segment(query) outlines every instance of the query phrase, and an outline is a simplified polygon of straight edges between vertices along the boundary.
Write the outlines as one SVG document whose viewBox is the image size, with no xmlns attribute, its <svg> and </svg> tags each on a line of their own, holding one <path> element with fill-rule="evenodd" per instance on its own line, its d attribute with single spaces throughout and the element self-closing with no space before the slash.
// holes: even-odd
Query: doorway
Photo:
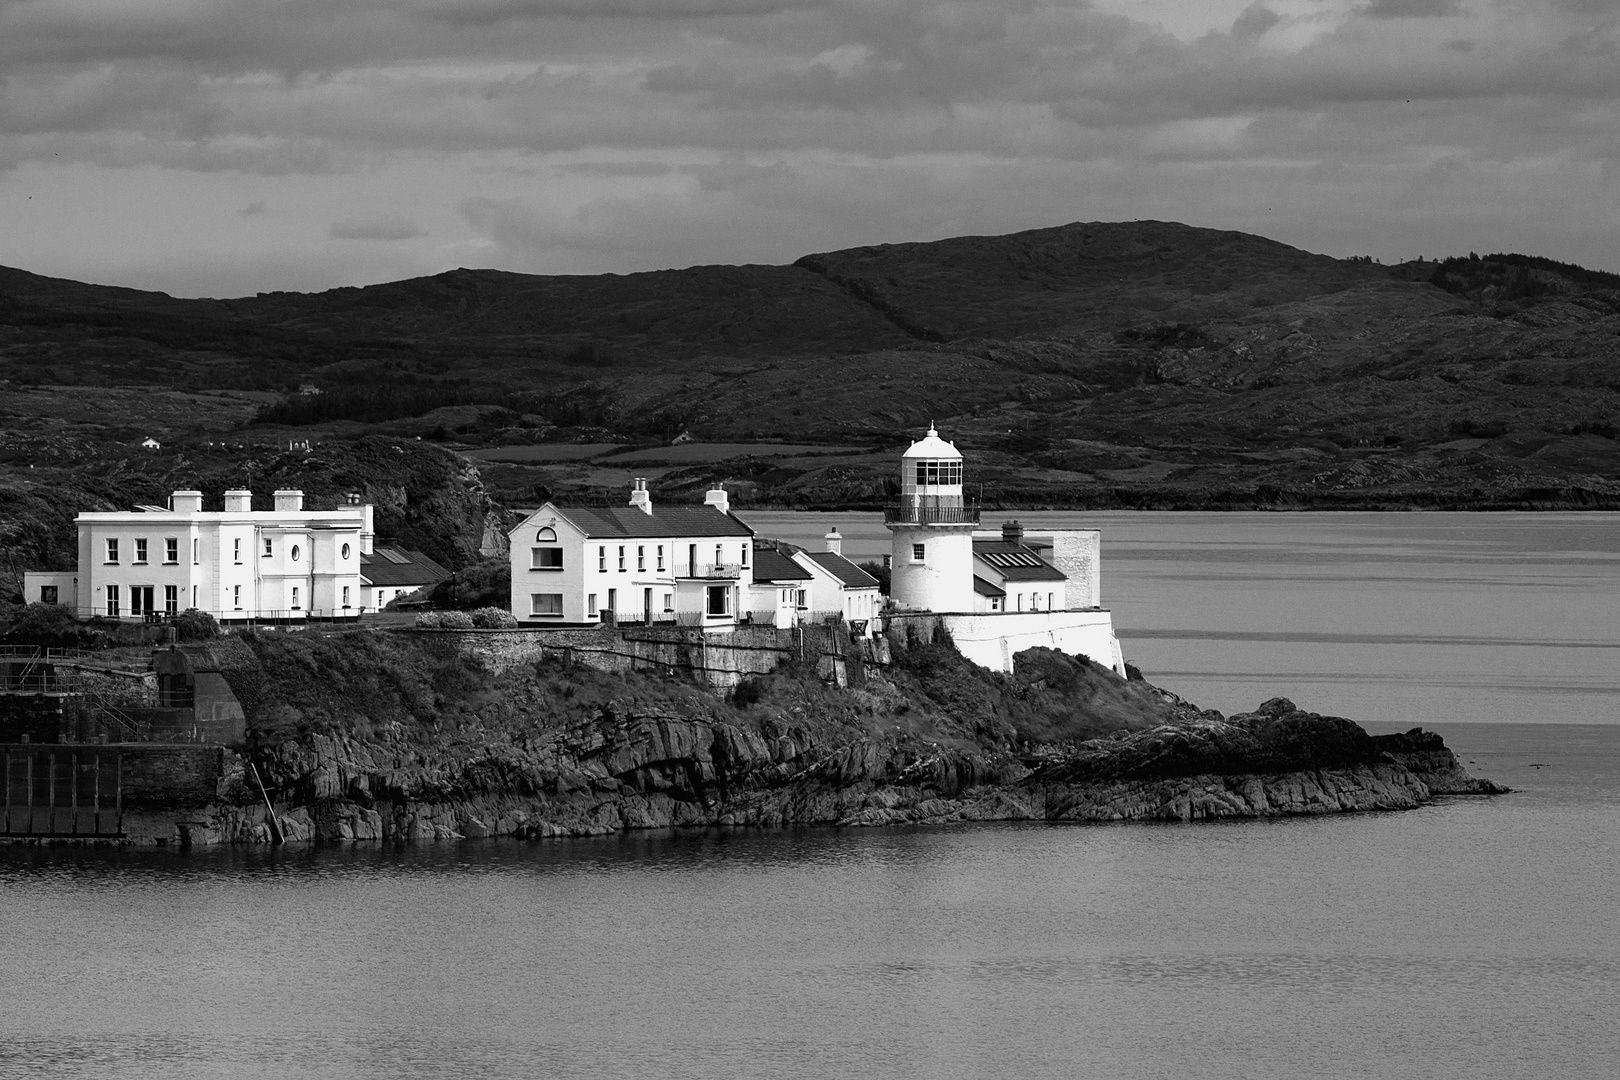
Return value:
<svg viewBox="0 0 1620 1080">
<path fill-rule="evenodd" d="M 154 594 L 154 586 L 130 586 L 130 615 L 137 617 L 144 617 L 154 612 L 153 598 Z"/>
</svg>

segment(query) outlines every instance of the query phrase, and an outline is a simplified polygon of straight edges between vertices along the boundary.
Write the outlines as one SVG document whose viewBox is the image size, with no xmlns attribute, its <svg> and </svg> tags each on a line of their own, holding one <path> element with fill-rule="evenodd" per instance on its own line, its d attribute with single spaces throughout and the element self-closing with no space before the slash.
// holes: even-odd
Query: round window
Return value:
<svg viewBox="0 0 1620 1080">
<path fill-rule="evenodd" d="M 345 543 L 341 548 L 341 558 L 346 561 L 350 556 L 350 545 Z"/>
<path fill-rule="evenodd" d="M 301 552 L 299 545 L 293 545 L 291 548 L 290 555 L 291 559 L 295 562 L 299 561 Z"/>
</svg>

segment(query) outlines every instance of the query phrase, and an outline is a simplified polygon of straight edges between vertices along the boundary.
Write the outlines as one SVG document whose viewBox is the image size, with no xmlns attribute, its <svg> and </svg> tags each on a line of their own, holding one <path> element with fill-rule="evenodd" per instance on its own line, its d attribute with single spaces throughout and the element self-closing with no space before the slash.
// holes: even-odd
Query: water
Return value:
<svg viewBox="0 0 1620 1080">
<path fill-rule="evenodd" d="M 1127 657 L 1151 679 L 1205 706 L 1229 712 L 1251 709 L 1267 697 L 1282 695 L 1309 709 L 1364 721 L 1431 726 L 1456 722 L 1617 723 L 1620 711 L 1620 513 L 1018 513 L 1027 527 L 1085 527 L 1102 529 L 1102 590 Z M 889 540 L 878 515 L 743 512 L 745 519 L 763 532 L 820 549 L 823 535 L 834 523 L 845 536 L 844 552 L 857 561 L 881 557 Z"/>
<path fill-rule="evenodd" d="M 1253 702 L 1284 685 L 1304 704 L 1397 702 L 1367 726 L 1391 731 L 1463 694 L 1471 722 L 1435 724 L 1471 768 L 1522 790 L 1498 799 L 1454 799 L 1415 811 L 1309 820 L 1160 826 L 986 825 L 931 829 L 719 831 L 550 842 L 488 842 L 187 852 L 0 848 L 0 1076 L 190 1078 L 823 1077 L 1417 1078 L 1609 1077 L 1619 1056 L 1620 725 L 1558 723 L 1558 710 L 1612 699 L 1613 517 L 1272 516 L 1124 515 L 1089 518 L 1105 528 L 1105 589 L 1137 657 L 1204 701 L 1226 692 Z"/>
</svg>

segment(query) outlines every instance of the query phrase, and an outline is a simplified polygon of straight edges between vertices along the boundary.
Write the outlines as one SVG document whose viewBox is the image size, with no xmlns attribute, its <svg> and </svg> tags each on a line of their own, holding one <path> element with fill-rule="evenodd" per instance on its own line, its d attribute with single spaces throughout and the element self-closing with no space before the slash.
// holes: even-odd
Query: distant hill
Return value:
<svg viewBox="0 0 1620 1080">
<path fill-rule="evenodd" d="M 105 497 L 131 475 L 180 476 L 206 458 L 208 475 L 227 475 L 232 457 L 313 439 L 330 458 L 339 442 L 368 434 L 483 450 L 482 481 L 499 503 L 531 504 L 540 492 L 612 499 L 634 470 L 678 498 L 723 479 L 745 500 L 793 505 L 876 505 L 891 495 L 894 449 L 931 419 L 966 449 L 988 496 L 1010 506 L 1620 506 L 1620 276 L 1510 252 L 1388 267 L 1308 253 L 1259 236 L 1146 221 L 1073 224 L 1006 235 L 886 245 L 807 255 L 788 266 L 710 266 L 623 275 L 543 276 L 470 269 L 361 288 L 202 301 L 0 270 L 0 390 L 5 398 L 0 480 L 66 485 Z M 624 443 L 654 448 L 682 437 L 717 449 L 615 460 Z M 582 456 L 490 452 L 490 448 L 591 443 Z M 165 443 L 160 464 L 129 449 L 147 433 Z M 826 453 L 776 452 L 771 441 L 825 446 Z"/>
</svg>

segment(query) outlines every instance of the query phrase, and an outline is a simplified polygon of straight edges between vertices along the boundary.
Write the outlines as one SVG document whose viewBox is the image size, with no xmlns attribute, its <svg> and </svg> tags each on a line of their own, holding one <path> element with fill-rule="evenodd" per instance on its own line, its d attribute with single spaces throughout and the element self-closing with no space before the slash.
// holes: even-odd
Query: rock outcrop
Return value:
<svg viewBox="0 0 1620 1080">
<path fill-rule="evenodd" d="M 1070 746 L 1026 750 L 950 747 L 909 738 L 830 739 L 807 728 L 767 736 L 736 724 L 603 706 L 591 721 L 543 731 L 529 740 L 492 739 L 480 748 L 438 753 L 388 737 L 308 734 L 258 748 L 254 758 L 277 807 L 278 826 L 289 841 L 581 836 L 676 826 L 815 824 L 853 826 L 986 820 L 1173 821 L 1270 817 L 1416 808 L 1439 795 L 1501 793 L 1505 788 L 1468 776 L 1438 736 L 1416 729 L 1403 735 L 1372 737 L 1348 720 L 1304 712 L 1285 699 L 1273 699 L 1254 712 L 1223 719 L 1213 713 Z M 263 842 L 271 837 L 262 798 L 240 763 L 220 784 L 220 804 L 208 819 L 186 826 L 190 842 Z"/>
</svg>

